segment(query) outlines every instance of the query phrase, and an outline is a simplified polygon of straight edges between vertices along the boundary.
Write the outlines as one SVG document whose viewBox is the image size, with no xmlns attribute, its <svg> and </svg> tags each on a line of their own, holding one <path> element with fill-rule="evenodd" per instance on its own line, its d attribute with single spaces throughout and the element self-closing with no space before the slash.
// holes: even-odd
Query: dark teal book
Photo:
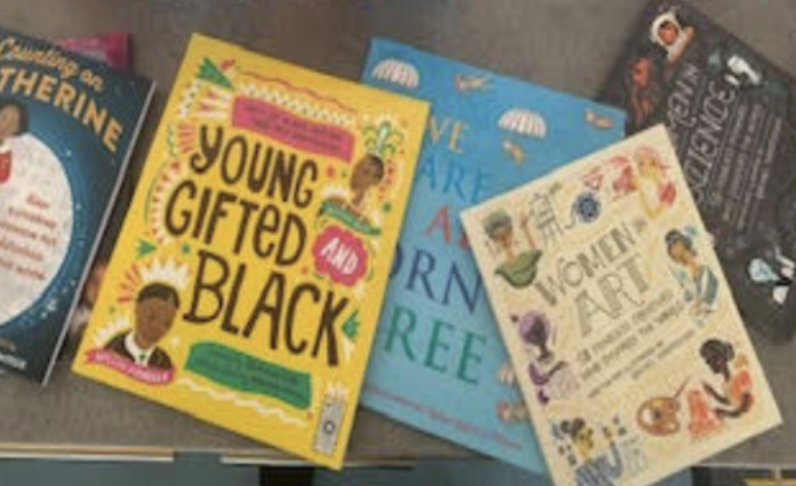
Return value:
<svg viewBox="0 0 796 486">
<path fill-rule="evenodd" d="M 135 75 L 115 71 L 104 64 L 69 52 L 52 44 L 0 29 L 0 282 L 0 365 L 41 382 L 46 382 L 79 296 L 79 292 L 111 209 L 154 89 L 153 83 Z"/>
<path fill-rule="evenodd" d="M 632 32 L 600 95 L 601 101 L 627 110 L 627 132 L 632 134 L 662 122 L 668 129 L 698 208 L 709 232 L 745 323 L 775 342 L 790 340 L 796 331 L 796 292 L 792 292 L 796 266 L 796 79 L 772 63 L 762 54 L 716 23 L 690 3 L 677 0 L 654 0 L 648 4 Z"/>
<path fill-rule="evenodd" d="M 515 187 L 622 138 L 625 119 L 621 111 L 549 89 L 496 74 L 386 40 L 373 40 L 362 79 L 365 83 L 432 102 L 432 112 L 373 350 L 362 396 L 364 405 L 402 422 L 480 452 L 538 473 L 545 470 L 507 355 L 459 219 L 459 211 Z M 534 214 L 534 224 L 543 226 L 549 217 L 542 203 Z"/>
</svg>

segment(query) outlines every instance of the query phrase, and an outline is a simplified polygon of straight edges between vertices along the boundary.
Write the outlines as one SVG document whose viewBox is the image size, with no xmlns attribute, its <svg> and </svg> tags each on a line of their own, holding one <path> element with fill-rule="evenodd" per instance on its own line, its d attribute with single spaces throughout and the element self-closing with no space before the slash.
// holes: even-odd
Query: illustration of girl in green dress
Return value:
<svg viewBox="0 0 796 486">
<path fill-rule="evenodd" d="M 529 216 L 521 219 L 520 226 L 527 246 L 526 250 L 518 252 L 517 246 L 514 237 L 514 227 L 510 215 L 504 210 L 500 209 L 493 212 L 483 220 L 483 228 L 491 240 L 495 243 L 501 253 L 505 255 L 505 260 L 496 268 L 495 272 L 514 288 L 525 288 L 534 282 L 537 272 L 538 263 L 542 255 L 542 251 L 538 249 L 535 241 L 529 229 Z"/>
</svg>

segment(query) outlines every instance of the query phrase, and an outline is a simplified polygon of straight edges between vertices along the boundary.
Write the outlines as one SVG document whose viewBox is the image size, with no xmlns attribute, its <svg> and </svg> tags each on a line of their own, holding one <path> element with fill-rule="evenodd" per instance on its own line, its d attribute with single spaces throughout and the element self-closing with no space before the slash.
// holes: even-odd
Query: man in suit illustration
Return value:
<svg viewBox="0 0 796 486">
<path fill-rule="evenodd" d="M 125 331 L 117 335 L 106 344 L 105 349 L 139 365 L 162 370 L 172 370 L 173 366 L 168 354 L 157 345 L 170 330 L 179 308 L 179 298 L 176 290 L 168 285 L 160 283 L 153 283 L 144 287 L 137 296 L 135 310 L 135 327 L 131 330 Z"/>
</svg>

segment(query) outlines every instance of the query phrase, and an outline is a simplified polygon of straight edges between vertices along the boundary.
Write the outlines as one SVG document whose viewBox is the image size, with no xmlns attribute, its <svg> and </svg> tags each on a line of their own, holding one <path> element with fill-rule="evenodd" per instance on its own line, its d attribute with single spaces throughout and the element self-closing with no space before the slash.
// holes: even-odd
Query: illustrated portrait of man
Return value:
<svg viewBox="0 0 796 486">
<path fill-rule="evenodd" d="M 180 305 L 177 291 L 169 285 L 158 283 L 153 283 L 145 286 L 139 293 L 136 299 L 135 310 L 135 323 L 133 329 L 118 334 L 106 344 L 105 349 L 139 365 L 162 370 L 173 370 L 173 365 L 166 351 L 158 345 L 171 329 Z"/>
<path fill-rule="evenodd" d="M 372 154 L 367 154 L 360 159 L 354 166 L 349 183 L 349 188 L 351 192 L 350 203 L 345 197 L 335 196 L 330 198 L 329 202 L 339 207 L 347 212 L 363 223 L 371 224 L 366 215 L 366 197 L 368 192 L 376 188 L 383 180 L 385 176 L 385 165 L 381 158 Z"/>
</svg>

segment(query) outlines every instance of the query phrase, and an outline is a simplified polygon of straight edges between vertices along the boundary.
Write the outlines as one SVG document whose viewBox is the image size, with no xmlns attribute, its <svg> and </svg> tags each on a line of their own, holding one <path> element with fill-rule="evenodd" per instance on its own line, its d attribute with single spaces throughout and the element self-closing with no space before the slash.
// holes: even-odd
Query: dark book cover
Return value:
<svg viewBox="0 0 796 486">
<path fill-rule="evenodd" d="M 693 484 L 700 486 L 796 486 L 796 471 L 789 469 L 771 469 L 747 467 L 697 467 L 692 470 Z"/>
<path fill-rule="evenodd" d="M 109 214 L 154 88 L 151 82 L 135 75 L 115 71 L 103 63 L 75 54 L 49 43 L 0 29 L 0 283 L 0 364 L 40 382 L 46 381 L 78 299 L 78 295 Z"/>
<path fill-rule="evenodd" d="M 658 123 L 665 123 L 674 142 L 689 185 L 722 263 L 745 322 L 776 340 L 791 338 L 796 324 L 796 296 L 791 290 L 796 264 L 796 114 L 796 83 L 793 78 L 687 3 L 668 0 L 655 0 L 647 7 L 622 56 L 601 93 L 600 100 L 627 109 L 627 134 L 632 134 Z"/>
</svg>

